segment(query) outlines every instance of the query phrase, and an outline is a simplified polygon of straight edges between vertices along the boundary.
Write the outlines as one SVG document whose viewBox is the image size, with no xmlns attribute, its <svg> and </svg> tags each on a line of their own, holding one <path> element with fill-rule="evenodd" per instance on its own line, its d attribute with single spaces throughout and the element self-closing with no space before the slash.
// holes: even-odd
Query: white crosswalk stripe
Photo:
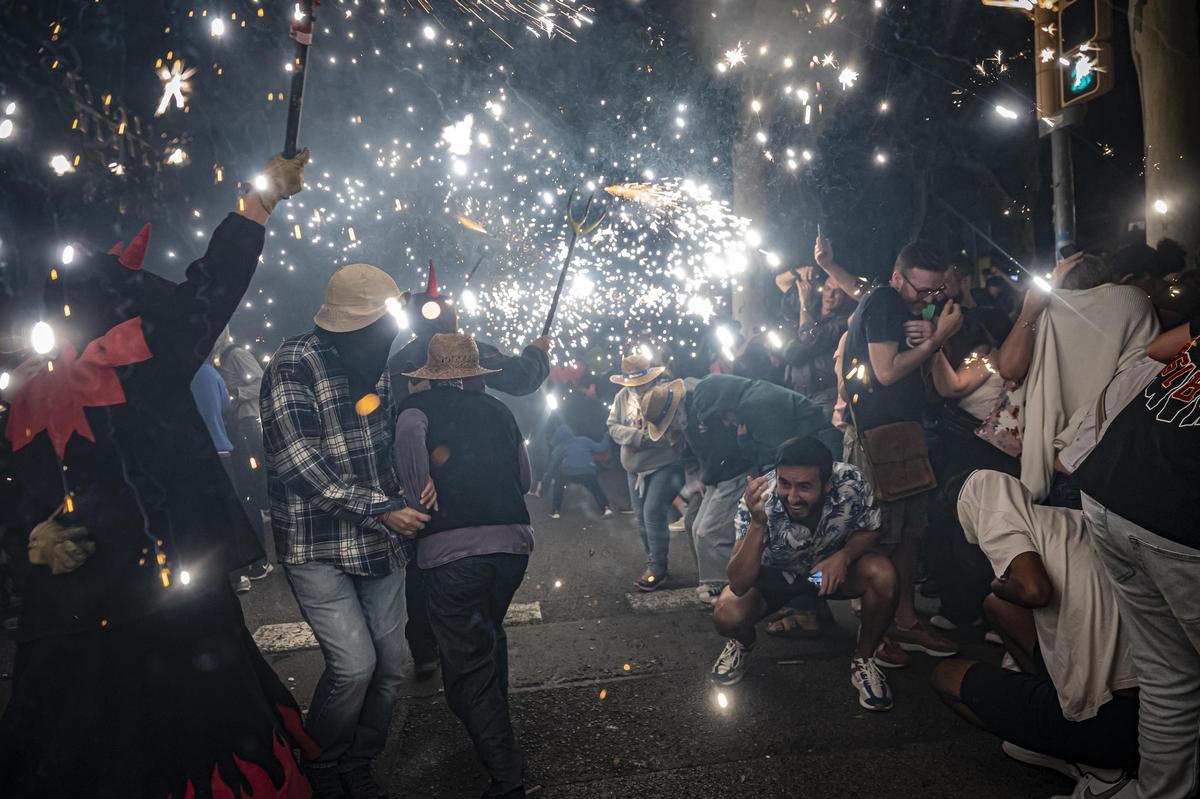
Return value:
<svg viewBox="0 0 1200 799">
<path fill-rule="evenodd" d="M 278 653 L 317 648 L 318 644 L 312 630 L 306 622 L 296 622 L 262 625 L 253 635 L 253 639 L 263 653 Z M 530 602 L 526 603 L 512 603 L 506 616 L 505 623 L 508 627 L 542 622 L 541 602 Z"/>
</svg>

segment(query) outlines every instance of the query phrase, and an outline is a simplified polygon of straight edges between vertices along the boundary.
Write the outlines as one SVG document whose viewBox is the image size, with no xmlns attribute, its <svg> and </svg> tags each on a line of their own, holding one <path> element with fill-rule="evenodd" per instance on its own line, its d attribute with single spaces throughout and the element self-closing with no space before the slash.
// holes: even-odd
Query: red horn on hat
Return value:
<svg viewBox="0 0 1200 799">
<path fill-rule="evenodd" d="M 123 241 L 117 241 L 107 252 L 107 254 L 120 256 L 123 251 L 125 246 Z"/>
<path fill-rule="evenodd" d="M 138 234 L 122 252 L 117 253 L 119 262 L 124 266 L 132 270 L 136 271 L 141 269 L 148 245 L 151 228 L 150 224 L 146 223 Z"/>
<path fill-rule="evenodd" d="M 437 277 L 434 263 L 431 258 L 428 263 L 428 279 L 425 293 L 431 298 L 437 298 L 439 295 L 438 290 Z"/>
</svg>

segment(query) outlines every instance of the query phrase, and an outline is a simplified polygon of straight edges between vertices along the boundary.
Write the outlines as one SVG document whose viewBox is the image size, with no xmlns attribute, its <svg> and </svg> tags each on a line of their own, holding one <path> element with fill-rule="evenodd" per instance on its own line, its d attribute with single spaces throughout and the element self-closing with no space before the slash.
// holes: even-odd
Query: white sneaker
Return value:
<svg viewBox="0 0 1200 799">
<path fill-rule="evenodd" d="M 604 510 L 602 515 L 607 518 L 607 517 L 611 517 L 615 514 L 611 507 L 606 507 Z"/>
<path fill-rule="evenodd" d="M 551 519 L 560 519 L 562 515 L 558 512 L 553 512 L 547 515 Z"/>
<path fill-rule="evenodd" d="M 954 631 L 960 629 L 960 625 L 956 624 L 947 617 L 941 614 L 930 617 L 930 624 L 936 628 L 945 631 Z M 982 619 L 977 619 L 968 626 L 977 627 L 982 625 Z"/>
<path fill-rule="evenodd" d="M 235 591 L 240 594 L 246 593 L 250 591 L 252 587 L 252 583 L 250 577 L 243 575 L 239 577 L 237 586 L 235 587 Z"/>
<path fill-rule="evenodd" d="M 730 686 L 739 683 L 744 675 L 746 659 L 751 649 L 746 647 L 735 639 L 728 639 L 724 649 L 711 670 L 710 677 L 713 683 L 719 686 Z"/>
<path fill-rule="evenodd" d="M 715 605 L 721 592 L 721 587 L 708 584 L 701 584 L 696 588 L 697 598 L 703 603 L 710 606 Z"/>
<path fill-rule="evenodd" d="M 1084 773 L 1078 766 L 1062 759 L 1021 747 L 1008 741 L 1004 741 L 1001 745 L 1002 752 L 1012 759 L 1027 765 L 1053 770 L 1077 782 L 1083 779 Z"/>
<path fill-rule="evenodd" d="M 856 658 L 851 659 L 851 685 L 856 688 L 859 694 L 859 705 L 870 711 L 879 712 L 892 710 L 893 704 L 893 699 L 886 679 L 872 658 Z"/>
<path fill-rule="evenodd" d="M 1114 780 L 1107 780 L 1093 773 L 1087 773 L 1078 782 L 1070 795 L 1057 795 L 1051 799 L 1137 799 L 1138 795 L 1136 778 L 1128 776 L 1123 773 Z"/>
<path fill-rule="evenodd" d="M 686 529 L 684 518 L 681 518 L 668 525 L 668 531 L 673 533 L 684 532 Z"/>
</svg>

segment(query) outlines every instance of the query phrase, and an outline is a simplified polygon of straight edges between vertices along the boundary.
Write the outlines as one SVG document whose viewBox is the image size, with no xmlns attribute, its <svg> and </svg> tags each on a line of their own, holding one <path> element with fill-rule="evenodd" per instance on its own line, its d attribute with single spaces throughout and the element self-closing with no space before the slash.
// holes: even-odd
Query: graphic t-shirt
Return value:
<svg viewBox="0 0 1200 799">
<path fill-rule="evenodd" d="M 1200 318 L 1192 320 L 1190 331 L 1194 338 L 1144 388 L 1111 423 L 1100 442 L 1077 471 L 1083 491 L 1111 511 L 1160 536 L 1200 550 L 1200 412 L 1200 368 L 1196 337 L 1200 334 Z"/>
<path fill-rule="evenodd" d="M 871 367 L 868 345 L 872 343 L 897 342 L 900 353 L 909 349 L 903 324 L 916 318 L 911 313 L 909 305 L 892 286 L 880 286 L 871 290 L 863 299 L 851 319 L 843 365 L 847 400 L 853 403 L 854 418 L 862 432 L 892 423 L 921 420 L 924 412 L 925 392 L 921 369 L 915 369 L 892 385 L 886 386 L 877 381 Z"/>
<path fill-rule="evenodd" d="M 770 497 L 765 507 L 767 523 L 764 533 L 765 545 L 761 564 L 782 571 L 788 583 L 809 574 L 814 564 L 842 549 L 851 533 L 878 530 L 881 525 L 881 511 L 873 496 L 872 488 L 859 470 L 851 464 L 835 462 L 833 466 L 832 487 L 825 499 L 820 518 L 814 530 L 791 520 L 776 492 L 776 472 L 767 473 L 767 487 Z M 740 500 L 735 521 L 735 533 L 737 541 L 746 537 L 750 523 L 749 511 L 744 499 Z"/>
</svg>

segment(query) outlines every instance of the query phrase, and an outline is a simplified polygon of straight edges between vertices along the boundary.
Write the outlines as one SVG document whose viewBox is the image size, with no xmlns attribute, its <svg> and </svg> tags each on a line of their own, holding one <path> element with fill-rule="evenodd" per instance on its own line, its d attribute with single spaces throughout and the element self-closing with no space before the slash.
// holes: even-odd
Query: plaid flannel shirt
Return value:
<svg viewBox="0 0 1200 799">
<path fill-rule="evenodd" d="M 348 377 L 333 346 L 313 332 L 285 340 L 272 358 L 264 377 L 260 397 L 272 522 L 278 556 L 283 563 L 292 565 L 315 561 L 333 564 L 353 575 L 380 576 L 406 565 L 412 544 L 389 531 L 376 517 L 386 512 L 407 507 L 392 465 L 393 421 L 390 415 L 390 378 L 386 368 L 376 386 L 381 406 L 366 416 L 357 415 Z"/>
</svg>

